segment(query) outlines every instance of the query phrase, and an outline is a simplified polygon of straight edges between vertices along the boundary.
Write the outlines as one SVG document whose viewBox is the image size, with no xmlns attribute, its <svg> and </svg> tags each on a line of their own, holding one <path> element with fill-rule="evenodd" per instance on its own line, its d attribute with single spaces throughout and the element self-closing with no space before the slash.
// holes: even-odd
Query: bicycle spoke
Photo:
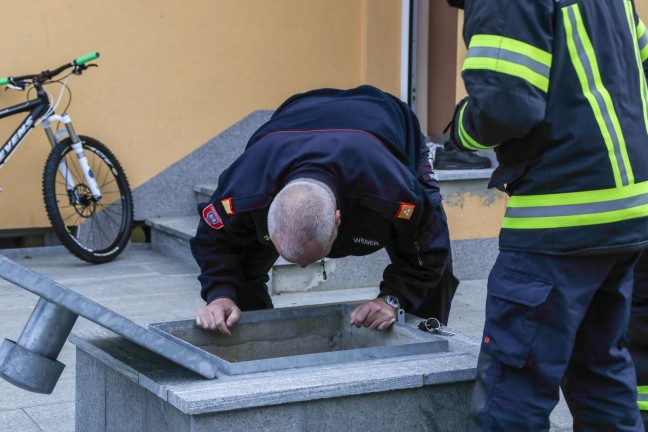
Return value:
<svg viewBox="0 0 648 432">
<path fill-rule="evenodd" d="M 96 167 L 96 163 L 94 163 L 95 161 L 100 160 L 100 158 L 95 157 L 93 161 L 93 173 L 95 173 L 95 179 L 96 177 L 98 184 L 99 182 L 99 178 L 101 177 L 102 173 L 103 164 L 100 164 L 98 170 Z M 95 172 L 96 170 L 96 174 Z"/>
<path fill-rule="evenodd" d="M 109 185 L 114 184 L 117 182 L 113 179 L 115 178 L 107 178 L 107 180 L 102 183 L 100 187 L 103 188 Z"/>
<path fill-rule="evenodd" d="M 105 244 L 110 244 L 111 239 L 105 234 L 104 230 L 100 229 L 99 228 L 98 233 L 105 241 Z"/>
<path fill-rule="evenodd" d="M 72 158 L 68 158 L 68 160 L 66 160 L 66 165 L 68 169 L 68 173 L 74 181 L 76 184 L 80 183 L 80 179 L 84 179 L 84 174 L 80 171 L 80 167 Z"/>
<path fill-rule="evenodd" d="M 115 220 L 111 215 L 111 211 L 107 210 L 108 209 L 104 207 L 100 214 L 103 217 L 108 219 L 115 224 L 118 225 L 119 223 L 115 221 Z M 112 212 L 115 213 L 117 212 L 113 210 Z"/>
<path fill-rule="evenodd" d="M 68 226 L 76 226 L 80 225 L 77 223 L 78 217 L 78 216 L 75 212 L 74 214 L 70 214 L 68 217 L 64 218 L 65 225 Z M 74 218 L 74 223 L 70 223 L 69 220 L 70 218 Z"/>
</svg>

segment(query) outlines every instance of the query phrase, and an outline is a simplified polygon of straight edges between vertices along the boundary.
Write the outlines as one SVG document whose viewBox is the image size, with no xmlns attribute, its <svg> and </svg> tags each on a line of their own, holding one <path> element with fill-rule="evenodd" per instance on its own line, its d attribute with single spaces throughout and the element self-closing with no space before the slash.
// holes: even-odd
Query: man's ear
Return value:
<svg viewBox="0 0 648 432">
<path fill-rule="evenodd" d="M 338 227 L 340 226 L 341 222 L 341 214 L 339 210 L 336 210 L 335 217 L 335 226 Z"/>
</svg>

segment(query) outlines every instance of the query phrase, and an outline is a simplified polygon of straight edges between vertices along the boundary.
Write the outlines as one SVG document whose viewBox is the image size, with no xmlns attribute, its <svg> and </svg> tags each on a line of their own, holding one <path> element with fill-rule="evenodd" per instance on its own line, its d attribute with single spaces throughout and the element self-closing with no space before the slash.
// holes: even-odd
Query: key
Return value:
<svg viewBox="0 0 648 432">
<path fill-rule="evenodd" d="M 438 319 L 434 318 L 430 318 L 419 323 L 418 328 L 421 330 L 426 331 L 432 334 L 436 334 L 444 336 L 454 336 L 454 333 L 444 330 L 447 326 L 442 325 Z"/>
</svg>

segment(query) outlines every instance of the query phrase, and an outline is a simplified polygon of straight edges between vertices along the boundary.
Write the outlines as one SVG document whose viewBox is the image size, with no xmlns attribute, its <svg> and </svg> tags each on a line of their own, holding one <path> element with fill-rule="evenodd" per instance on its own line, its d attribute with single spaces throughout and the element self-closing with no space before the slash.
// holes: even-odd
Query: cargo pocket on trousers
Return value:
<svg viewBox="0 0 648 432">
<path fill-rule="evenodd" d="M 488 281 L 488 292 L 486 306 L 486 320 L 482 345 L 483 350 L 498 360 L 513 367 L 521 368 L 527 361 L 537 332 L 538 322 L 538 310 L 545 303 L 550 292 L 553 287 L 553 282 L 536 278 L 528 275 L 501 269 L 495 267 L 490 274 Z"/>
</svg>

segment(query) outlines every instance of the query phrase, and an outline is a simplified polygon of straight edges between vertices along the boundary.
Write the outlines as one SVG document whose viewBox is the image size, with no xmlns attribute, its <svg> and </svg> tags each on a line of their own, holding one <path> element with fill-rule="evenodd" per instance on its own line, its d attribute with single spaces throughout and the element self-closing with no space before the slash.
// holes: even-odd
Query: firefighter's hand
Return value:
<svg viewBox="0 0 648 432">
<path fill-rule="evenodd" d="M 218 331 L 225 335 L 231 335 L 230 329 L 240 318 L 241 311 L 231 299 L 227 298 L 220 298 L 213 301 L 198 311 L 196 317 L 196 325 L 206 330 Z"/>
<path fill-rule="evenodd" d="M 349 323 L 359 328 L 361 325 L 370 329 L 382 331 L 387 330 L 397 320 L 396 311 L 381 298 L 378 298 L 364 303 L 356 307 L 351 313 Z"/>
</svg>

